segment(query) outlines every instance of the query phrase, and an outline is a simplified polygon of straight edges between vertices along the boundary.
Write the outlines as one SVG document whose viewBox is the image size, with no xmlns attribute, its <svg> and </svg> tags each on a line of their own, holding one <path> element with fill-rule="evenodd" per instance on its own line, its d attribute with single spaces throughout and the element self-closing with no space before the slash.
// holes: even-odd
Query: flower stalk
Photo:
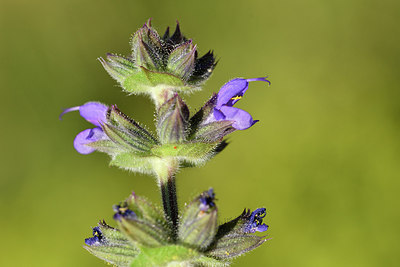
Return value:
<svg viewBox="0 0 400 267">
<path fill-rule="evenodd" d="M 178 160 L 172 159 L 160 161 L 154 163 L 154 168 L 157 178 L 158 185 L 161 192 L 162 202 L 164 213 L 165 218 L 167 222 L 169 222 L 172 232 L 172 239 L 176 241 L 177 235 L 177 231 L 179 215 L 178 208 L 177 196 L 175 179 L 175 175 L 179 166 Z"/>
</svg>

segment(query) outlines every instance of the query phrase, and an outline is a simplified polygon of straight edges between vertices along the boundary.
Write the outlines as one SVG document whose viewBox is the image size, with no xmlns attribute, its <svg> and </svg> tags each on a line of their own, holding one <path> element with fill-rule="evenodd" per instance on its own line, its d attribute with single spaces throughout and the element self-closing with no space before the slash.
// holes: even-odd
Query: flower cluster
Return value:
<svg viewBox="0 0 400 267">
<path fill-rule="evenodd" d="M 109 106 L 96 102 L 89 102 L 81 106 L 66 109 L 61 115 L 73 111 L 79 111 L 81 116 L 97 127 L 81 131 L 74 140 L 74 147 L 80 154 L 88 154 L 97 150 L 109 154 L 112 159 L 111 164 L 128 170 L 158 175 L 153 166 L 162 159 L 171 159 L 176 161 L 178 165 L 186 165 L 195 166 L 205 163 L 225 147 L 224 136 L 237 130 L 246 130 L 257 122 L 248 112 L 232 106 L 245 94 L 250 81 L 259 81 L 270 82 L 264 78 L 258 78 L 254 79 L 235 79 L 227 83 L 195 114 L 191 118 L 188 107 L 178 94 L 174 95 L 159 108 L 157 114 L 157 135 L 153 134 L 123 113 L 115 105 Z"/>
<path fill-rule="evenodd" d="M 151 27 L 151 19 L 147 23 L 134 34 L 131 40 L 132 54 L 126 57 L 113 54 L 108 54 L 106 59 L 100 58 L 101 63 L 107 71 L 122 87 L 126 92 L 137 94 L 149 94 L 158 106 L 170 97 L 172 92 L 180 92 L 191 91 L 200 89 L 200 85 L 208 79 L 216 65 L 215 58 L 211 50 L 201 57 L 198 57 L 197 46 L 193 44 L 193 40 L 188 40 L 181 32 L 178 23 L 174 32 L 170 37 L 169 26 L 162 37 Z"/>
<path fill-rule="evenodd" d="M 205 163 L 227 146 L 224 136 L 238 130 L 245 130 L 253 126 L 257 121 L 246 111 L 233 106 L 243 97 L 251 82 L 259 81 L 270 84 L 266 77 L 248 79 L 238 78 L 229 81 L 216 93 L 193 115 L 180 94 L 197 90 L 211 75 L 216 64 L 213 52 L 209 51 L 203 57 L 198 57 L 197 46 L 183 35 L 178 24 L 174 32 L 171 36 L 168 28 L 162 37 L 152 28 L 150 20 L 134 34 L 131 41 L 132 53 L 128 57 L 109 53 L 105 59 L 100 58 L 100 62 L 109 74 L 130 94 L 146 94 L 153 100 L 156 108 L 156 129 L 154 133 L 119 110 L 116 105 L 107 105 L 97 102 L 88 102 L 82 105 L 64 109 L 59 118 L 70 112 L 76 111 L 93 126 L 78 133 L 74 140 L 74 148 L 81 154 L 89 154 L 95 151 L 106 153 L 111 157 L 110 165 L 136 172 L 155 175 L 162 197 L 162 209 L 133 193 L 125 201 L 113 206 L 116 228 L 111 227 L 103 221 L 93 228 L 93 237 L 85 239 L 86 249 L 96 256 L 111 264 L 119 266 L 163 266 L 171 263 L 184 265 L 215 266 L 226 266 L 231 259 L 247 252 L 259 246 L 267 240 L 265 236 L 254 235 L 258 232 L 265 232 L 269 227 L 262 222 L 266 214 L 266 208 L 260 208 L 253 211 L 246 210 L 235 219 L 219 225 L 215 194 L 212 188 L 202 193 L 186 206 L 183 211 L 179 212 L 176 194 L 175 175 L 179 168 L 198 166 Z"/>
<path fill-rule="evenodd" d="M 152 255 L 160 265 L 165 265 L 169 260 L 170 254 L 179 249 L 183 255 L 190 254 L 190 263 L 202 266 L 225 266 L 229 260 L 259 246 L 267 240 L 265 236 L 251 235 L 256 232 L 265 232 L 269 226 L 262 224 L 265 213 L 265 208 L 259 208 L 252 212 L 246 210 L 237 218 L 221 225 L 217 221 L 217 208 L 215 202 L 215 194 L 212 188 L 198 196 L 184 208 L 179 226 L 177 239 L 172 239 L 170 230 L 167 221 L 158 208 L 147 200 L 133 193 L 123 202 L 114 206 L 114 219 L 117 223 L 119 229 L 114 229 L 103 221 L 93 228 L 93 237 L 85 239 L 86 249 L 108 263 L 119 266 L 134 266 L 144 261 L 138 253 L 142 250 L 157 252 Z M 188 261 L 176 256 L 175 261 Z M 122 249 L 126 244 L 129 249 Z M 104 254 L 105 250 L 110 253 Z"/>
</svg>

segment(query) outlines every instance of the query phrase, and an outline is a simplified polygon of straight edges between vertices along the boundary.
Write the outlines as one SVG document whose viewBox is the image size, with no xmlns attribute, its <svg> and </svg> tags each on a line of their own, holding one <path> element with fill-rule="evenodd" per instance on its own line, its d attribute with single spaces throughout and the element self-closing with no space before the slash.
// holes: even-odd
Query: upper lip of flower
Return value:
<svg viewBox="0 0 400 267">
<path fill-rule="evenodd" d="M 260 77 L 262 78 L 244 79 L 238 78 L 230 81 L 223 86 L 221 88 L 217 95 L 217 102 L 215 108 L 219 109 L 223 106 L 227 106 L 231 107 L 242 98 L 245 92 L 247 91 L 248 87 L 248 83 L 252 81 L 261 81 L 268 82 L 270 85 L 270 81 L 266 79 L 268 77 Z"/>
<path fill-rule="evenodd" d="M 109 107 L 100 103 L 96 102 L 87 102 L 87 103 L 81 106 L 77 106 L 66 109 L 60 114 L 59 119 L 61 120 L 63 115 L 70 112 L 75 111 L 79 111 L 81 116 L 94 125 L 100 127 L 102 123 L 106 122 L 106 117 Z"/>
<path fill-rule="evenodd" d="M 232 127 L 238 130 L 243 130 L 248 128 L 255 124 L 259 120 L 253 120 L 251 115 L 247 112 L 241 109 L 232 106 L 241 99 L 248 88 L 248 83 L 252 81 L 262 81 L 270 83 L 270 81 L 266 79 L 268 77 L 260 77 L 262 78 L 244 79 L 238 78 L 230 81 L 223 86 L 218 93 L 213 115 L 216 120 L 232 120 L 233 122 Z"/>
</svg>

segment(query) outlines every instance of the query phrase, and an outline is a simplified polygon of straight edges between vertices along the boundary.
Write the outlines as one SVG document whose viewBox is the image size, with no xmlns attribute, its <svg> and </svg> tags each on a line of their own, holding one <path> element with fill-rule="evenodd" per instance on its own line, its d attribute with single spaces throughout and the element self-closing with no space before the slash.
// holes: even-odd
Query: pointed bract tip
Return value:
<svg viewBox="0 0 400 267">
<path fill-rule="evenodd" d="M 151 26 L 151 24 L 152 18 L 149 18 L 146 23 L 145 26 L 147 24 L 150 28 Z"/>
<path fill-rule="evenodd" d="M 163 40 L 167 40 L 165 39 L 169 38 L 169 29 L 170 31 L 169 25 L 166 29 L 166 30 L 162 38 Z"/>
</svg>

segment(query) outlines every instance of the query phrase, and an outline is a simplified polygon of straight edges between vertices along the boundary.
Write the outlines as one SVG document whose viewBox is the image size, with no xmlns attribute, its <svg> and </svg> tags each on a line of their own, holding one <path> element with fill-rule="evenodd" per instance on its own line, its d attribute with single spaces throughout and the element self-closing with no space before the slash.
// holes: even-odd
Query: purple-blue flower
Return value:
<svg viewBox="0 0 400 267">
<path fill-rule="evenodd" d="M 113 208 L 114 212 L 116 212 L 113 217 L 115 219 L 113 220 L 121 221 L 122 218 L 129 220 L 135 219 L 137 217 L 135 213 L 127 207 L 119 205 L 114 205 Z"/>
<path fill-rule="evenodd" d="M 97 150 L 87 145 L 90 143 L 108 138 L 103 131 L 101 125 L 106 122 L 106 117 L 108 109 L 108 106 L 102 104 L 97 102 L 89 102 L 81 106 L 78 106 L 66 109 L 61 113 L 60 118 L 65 114 L 72 111 L 79 111 L 81 116 L 89 122 L 98 127 L 91 129 L 87 129 L 79 133 L 76 137 L 74 141 L 74 147 L 79 153 L 84 154 L 89 154 Z"/>
<path fill-rule="evenodd" d="M 247 112 L 241 109 L 232 106 L 241 99 L 248 88 L 249 82 L 256 81 L 262 81 L 270 83 L 264 76 L 260 78 L 248 79 L 242 79 L 240 78 L 234 79 L 225 84 L 220 90 L 217 95 L 217 101 L 213 111 L 214 119 L 218 121 L 225 120 L 233 121 L 232 127 L 238 130 L 243 130 L 247 129 L 256 123 L 259 120 L 253 120 L 252 116 Z"/>
<path fill-rule="evenodd" d="M 247 221 L 244 226 L 244 232 L 247 233 L 255 233 L 256 231 L 260 232 L 264 232 L 268 229 L 268 225 L 262 223 L 263 219 L 266 215 L 266 209 L 264 208 L 259 208 L 254 211 L 251 214 L 248 218 Z"/>
<path fill-rule="evenodd" d="M 94 227 L 93 230 L 93 237 L 89 238 L 86 238 L 85 241 L 86 245 L 92 246 L 95 245 L 100 245 L 103 241 L 104 238 L 102 233 L 99 227 Z"/>
<path fill-rule="evenodd" d="M 210 190 L 204 192 L 201 194 L 199 199 L 200 203 L 200 210 L 205 211 L 206 211 L 210 208 L 215 206 L 214 200 L 215 198 L 215 194 L 213 188 L 208 189 Z"/>
</svg>

